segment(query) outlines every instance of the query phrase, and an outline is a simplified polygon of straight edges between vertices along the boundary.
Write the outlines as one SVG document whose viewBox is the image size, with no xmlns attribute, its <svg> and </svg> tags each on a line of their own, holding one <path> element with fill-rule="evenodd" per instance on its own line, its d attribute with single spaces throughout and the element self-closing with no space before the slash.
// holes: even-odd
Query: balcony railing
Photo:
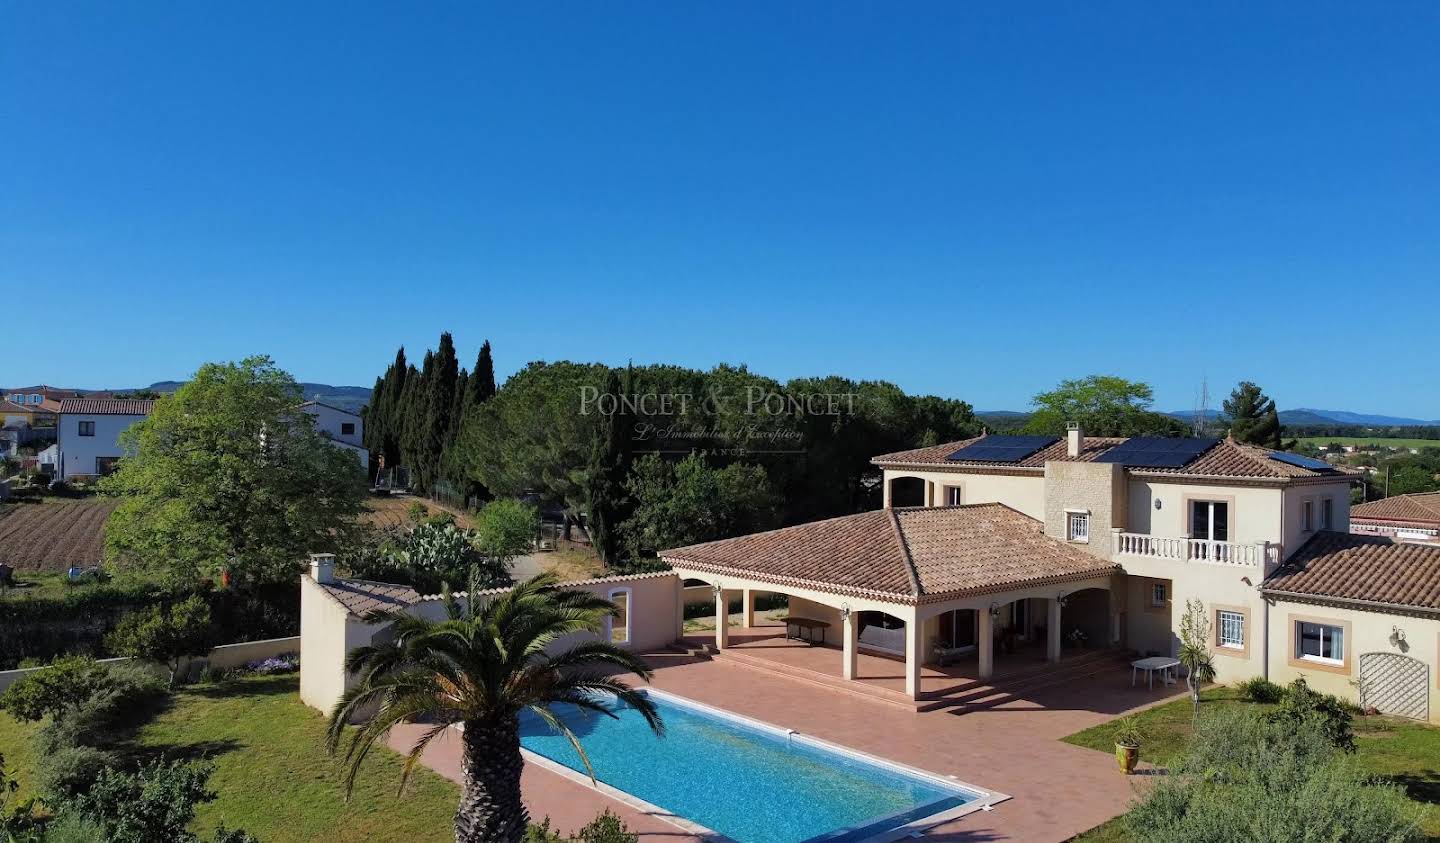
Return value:
<svg viewBox="0 0 1440 843">
<path fill-rule="evenodd" d="M 1253 567 L 1262 567 L 1264 563 L 1277 561 L 1278 547 L 1267 542 L 1243 543 L 1131 533 L 1115 530 L 1115 553 L 1181 562 Z"/>
</svg>

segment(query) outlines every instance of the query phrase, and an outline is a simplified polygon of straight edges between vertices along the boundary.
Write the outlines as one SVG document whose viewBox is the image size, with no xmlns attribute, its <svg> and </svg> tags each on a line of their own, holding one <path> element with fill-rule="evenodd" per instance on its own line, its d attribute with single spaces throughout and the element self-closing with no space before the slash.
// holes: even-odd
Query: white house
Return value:
<svg viewBox="0 0 1440 843">
<path fill-rule="evenodd" d="M 72 398 L 60 402 L 58 429 L 58 478 L 65 479 L 86 476 L 103 476 L 113 471 L 115 464 L 125 453 L 119 441 L 120 434 L 149 415 L 155 402 L 147 399 L 106 399 Z"/>
<path fill-rule="evenodd" d="M 301 405 L 304 411 L 315 417 L 317 430 L 328 436 L 334 444 L 356 454 L 362 468 L 368 469 L 368 452 L 363 443 L 364 430 L 362 417 L 358 414 L 316 401 L 308 401 Z"/>
</svg>

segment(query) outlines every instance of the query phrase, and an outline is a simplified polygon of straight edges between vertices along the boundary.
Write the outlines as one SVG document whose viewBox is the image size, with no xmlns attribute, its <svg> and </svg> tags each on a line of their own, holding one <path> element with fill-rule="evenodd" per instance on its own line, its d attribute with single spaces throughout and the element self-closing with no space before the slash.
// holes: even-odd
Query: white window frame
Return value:
<svg viewBox="0 0 1440 843">
<path fill-rule="evenodd" d="M 22 393 L 13 393 L 8 396 L 8 398 L 11 402 L 22 406 L 25 402 L 25 395 Z"/>
<path fill-rule="evenodd" d="M 962 499 L 962 488 L 959 486 L 943 486 L 945 505 L 950 506 L 957 506 L 961 505 Z"/>
<path fill-rule="evenodd" d="M 631 643 L 633 638 L 634 605 L 633 598 L 633 590 L 628 587 L 612 589 L 607 595 L 607 599 L 614 603 L 617 596 L 623 595 L 625 599 L 625 613 L 624 638 L 617 640 L 614 636 L 615 630 L 614 623 L 616 619 L 613 615 L 607 615 L 605 623 L 605 641 L 612 644 L 627 645 Z"/>
<path fill-rule="evenodd" d="M 43 403 L 43 395 L 36 393 L 32 393 L 29 398 L 30 398 L 29 403 L 33 405 L 37 405 Z"/>
<path fill-rule="evenodd" d="M 1068 541 L 1076 543 L 1089 543 L 1090 539 L 1091 515 L 1088 510 L 1066 510 L 1066 536 Z"/>
<path fill-rule="evenodd" d="M 1217 636 L 1218 647 L 1241 650 L 1245 649 L 1245 615 L 1239 611 L 1221 609 L 1216 612 Z"/>
<path fill-rule="evenodd" d="M 1169 588 L 1164 582 L 1152 582 L 1151 585 L 1149 601 L 1152 608 L 1163 608 L 1168 605 L 1169 597 Z M 1156 596 L 1158 592 L 1159 600 L 1157 601 Z"/>
<path fill-rule="evenodd" d="M 1343 666 L 1345 662 L 1345 628 L 1339 625 L 1297 620 L 1297 628 L 1295 632 L 1296 659 L 1304 661 L 1309 661 L 1329 665 Z M 1304 632 L 1306 626 L 1317 627 L 1320 631 L 1321 649 L 1324 650 L 1326 639 L 1330 641 L 1333 651 L 1335 634 L 1339 634 L 1339 652 L 1338 657 L 1328 657 L 1316 654 L 1307 654 L 1303 652 L 1304 642 Z"/>
</svg>

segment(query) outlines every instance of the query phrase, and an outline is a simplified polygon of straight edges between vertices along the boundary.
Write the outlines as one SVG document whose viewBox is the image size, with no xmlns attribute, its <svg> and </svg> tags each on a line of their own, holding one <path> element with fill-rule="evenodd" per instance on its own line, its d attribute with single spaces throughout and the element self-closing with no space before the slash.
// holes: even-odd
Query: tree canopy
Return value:
<svg viewBox="0 0 1440 843">
<path fill-rule="evenodd" d="M 354 539 L 365 496 L 365 477 L 354 455 L 333 445 L 315 427 L 314 418 L 301 409 L 301 389 L 289 374 L 277 368 L 268 357 L 257 356 L 235 363 L 208 363 L 171 396 L 158 399 L 150 416 L 121 435 L 127 455 L 101 488 L 123 498 L 106 525 L 106 552 L 117 565 L 163 573 L 176 582 L 189 582 L 227 571 L 239 582 L 257 583 L 283 581 L 299 574 L 306 553 L 343 551 Z"/>
<path fill-rule="evenodd" d="M 1223 403 L 1223 415 L 1230 428 L 1230 437 L 1239 442 L 1277 449 L 1281 448 L 1283 432 L 1275 402 L 1263 393 L 1262 389 L 1252 382 L 1242 381 Z"/>
<path fill-rule="evenodd" d="M 1087 434 L 1101 436 L 1183 436 L 1189 433 L 1189 427 L 1177 419 L 1150 410 L 1153 400 L 1153 390 L 1148 384 L 1108 375 L 1092 375 L 1082 378 L 1062 381 L 1055 389 L 1035 395 L 1032 401 L 1034 412 L 1024 427 L 1027 433 L 1062 435 L 1068 422 L 1078 422 Z"/>
</svg>

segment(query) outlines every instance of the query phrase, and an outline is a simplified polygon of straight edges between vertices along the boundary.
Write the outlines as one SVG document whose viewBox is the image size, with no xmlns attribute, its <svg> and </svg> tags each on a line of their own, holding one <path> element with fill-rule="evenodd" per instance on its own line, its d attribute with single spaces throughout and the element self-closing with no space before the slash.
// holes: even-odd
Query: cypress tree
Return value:
<svg viewBox="0 0 1440 843">
<path fill-rule="evenodd" d="M 480 350 L 468 386 L 470 404 L 478 404 L 483 403 L 495 395 L 497 391 L 490 342 L 485 340 Z"/>
<path fill-rule="evenodd" d="M 628 516 L 630 508 L 625 486 L 632 460 L 631 433 L 632 420 L 624 402 L 617 402 L 616 412 L 601 417 L 592 446 L 587 475 L 587 493 L 588 501 L 587 526 L 595 549 L 607 566 L 612 566 L 621 561 L 620 523 Z M 628 391 L 633 380 L 633 371 L 627 368 L 623 383 L 613 368 L 608 374 L 603 387 L 604 394 L 621 395 Z"/>
<path fill-rule="evenodd" d="M 401 397 L 395 408 L 395 418 L 403 463 L 410 469 L 412 485 L 422 492 L 426 490 L 422 466 L 423 456 L 423 446 L 426 430 L 425 417 L 428 404 L 426 391 L 434 370 L 434 356 L 432 351 L 427 350 L 421 368 L 409 367 Z"/>
<path fill-rule="evenodd" d="M 418 442 L 420 457 L 418 464 L 424 489 L 433 492 L 438 479 L 442 453 L 449 440 L 452 428 L 456 384 L 458 376 L 458 361 L 454 352 L 453 339 L 448 331 L 441 334 L 438 350 L 427 358 L 427 371 L 425 379 L 423 425 Z"/>
</svg>

